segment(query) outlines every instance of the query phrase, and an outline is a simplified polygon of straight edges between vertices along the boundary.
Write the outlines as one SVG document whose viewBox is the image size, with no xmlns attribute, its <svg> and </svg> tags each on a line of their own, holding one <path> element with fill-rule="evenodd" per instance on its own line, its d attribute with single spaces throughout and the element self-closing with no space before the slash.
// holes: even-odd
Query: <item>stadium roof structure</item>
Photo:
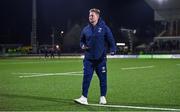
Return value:
<svg viewBox="0 0 180 112">
<path fill-rule="evenodd" d="M 144 0 L 154 9 L 155 13 L 155 19 L 156 21 L 167 20 L 179 20 L 180 18 L 180 0 Z"/>
<path fill-rule="evenodd" d="M 154 40 L 180 40 L 180 36 L 166 36 L 164 37 L 155 37 Z"/>
</svg>

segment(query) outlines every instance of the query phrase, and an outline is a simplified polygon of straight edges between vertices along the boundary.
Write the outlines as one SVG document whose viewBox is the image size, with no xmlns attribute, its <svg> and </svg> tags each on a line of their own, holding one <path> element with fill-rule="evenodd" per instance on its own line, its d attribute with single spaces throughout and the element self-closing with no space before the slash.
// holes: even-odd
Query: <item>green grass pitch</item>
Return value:
<svg viewBox="0 0 180 112">
<path fill-rule="evenodd" d="M 82 72 L 83 67 L 82 64 L 82 59 L 23 59 L 14 58 L 10 59 L 0 59 L 0 111 L 12 111 L 10 110 L 17 111 L 23 110 L 38 111 L 82 111 L 104 111 L 137 110 L 139 109 L 117 108 L 109 107 L 105 107 L 85 106 L 74 103 L 73 99 L 77 98 L 81 95 L 82 73 L 79 73 L 79 75 L 72 75 L 72 73 L 66 73 L 69 72 Z M 107 63 L 108 69 L 108 89 L 107 100 L 109 105 L 126 105 L 151 107 L 172 108 L 180 108 L 180 60 L 176 59 L 108 59 Z M 89 95 L 88 100 L 89 103 L 97 104 L 99 101 L 99 82 L 96 74 L 94 74 L 89 91 Z M 40 75 L 36 77 L 19 77 L 22 76 L 33 76 Z M 41 74 L 58 74 L 56 75 L 43 75 Z M 59 74 L 64 73 L 64 75 L 57 75 Z"/>
</svg>

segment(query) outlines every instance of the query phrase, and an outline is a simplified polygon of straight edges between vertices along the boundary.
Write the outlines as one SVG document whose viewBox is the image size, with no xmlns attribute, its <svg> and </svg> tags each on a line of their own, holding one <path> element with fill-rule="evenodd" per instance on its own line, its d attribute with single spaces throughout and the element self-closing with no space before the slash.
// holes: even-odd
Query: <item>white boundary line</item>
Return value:
<svg viewBox="0 0 180 112">
<path fill-rule="evenodd" d="M 66 74 L 54 74 L 50 73 L 48 74 L 41 74 L 37 75 L 23 76 L 19 76 L 19 78 L 27 78 L 38 77 L 51 76 L 82 76 L 82 74 L 68 74 L 70 75 Z"/>
<path fill-rule="evenodd" d="M 14 74 L 20 74 L 22 75 L 17 77 L 22 78 L 28 78 L 37 77 L 50 76 L 56 76 L 54 75 L 58 76 L 56 75 L 61 76 L 82 76 L 82 72 L 66 72 L 64 73 L 11 73 Z M 32 74 L 34 75 L 29 75 Z"/>
<path fill-rule="evenodd" d="M 33 74 L 73 74 L 82 73 L 82 71 L 78 71 L 80 72 L 68 72 L 56 73 L 42 73 L 36 72 L 38 73 L 32 72 L 33 73 L 29 72 L 24 72 L 26 73 L 22 72 L 16 72 L 11 74 L 25 74 L 23 75 L 28 74 L 26 75 Z"/>
<path fill-rule="evenodd" d="M 166 111 L 180 111 L 180 109 L 170 108 L 165 108 L 151 107 L 146 107 L 136 106 L 132 106 L 118 105 L 108 105 L 94 104 L 88 104 L 88 106 L 92 106 L 105 107 L 119 108 L 135 109 L 140 109 L 149 110 L 153 110 Z"/>
<path fill-rule="evenodd" d="M 155 66 L 153 65 L 149 66 L 145 66 L 139 67 L 133 67 L 121 68 L 121 70 L 129 70 L 140 69 L 153 68 Z"/>
</svg>

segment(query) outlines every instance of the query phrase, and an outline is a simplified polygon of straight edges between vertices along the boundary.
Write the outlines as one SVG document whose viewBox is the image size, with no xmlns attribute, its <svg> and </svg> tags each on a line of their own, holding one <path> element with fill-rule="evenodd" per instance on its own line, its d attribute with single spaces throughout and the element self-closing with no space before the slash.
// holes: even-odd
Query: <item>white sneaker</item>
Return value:
<svg viewBox="0 0 180 112">
<path fill-rule="evenodd" d="M 88 105 L 87 98 L 82 95 L 80 98 L 76 99 L 74 99 L 75 102 L 80 104 L 87 105 Z"/>
<path fill-rule="evenodd" d="M 102 105 L 107 104 L 107 102 L 105 96 L 101 96 L 100 99 L 99 104 L 104 104 Z"/>
</svg>

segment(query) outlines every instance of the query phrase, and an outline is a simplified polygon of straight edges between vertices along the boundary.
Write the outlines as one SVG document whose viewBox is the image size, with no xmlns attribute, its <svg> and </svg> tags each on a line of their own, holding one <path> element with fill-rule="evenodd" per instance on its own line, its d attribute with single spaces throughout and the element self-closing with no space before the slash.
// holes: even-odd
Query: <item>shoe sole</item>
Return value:
<svg viewBox="0 0 180 112">
<path fill-rule="evenodd" d="M 82 103 L 78 101 L 75 99 L 74 98 L 74 102 L 82 105 L 87 105 L 89 104 Z"/>
</svg>

